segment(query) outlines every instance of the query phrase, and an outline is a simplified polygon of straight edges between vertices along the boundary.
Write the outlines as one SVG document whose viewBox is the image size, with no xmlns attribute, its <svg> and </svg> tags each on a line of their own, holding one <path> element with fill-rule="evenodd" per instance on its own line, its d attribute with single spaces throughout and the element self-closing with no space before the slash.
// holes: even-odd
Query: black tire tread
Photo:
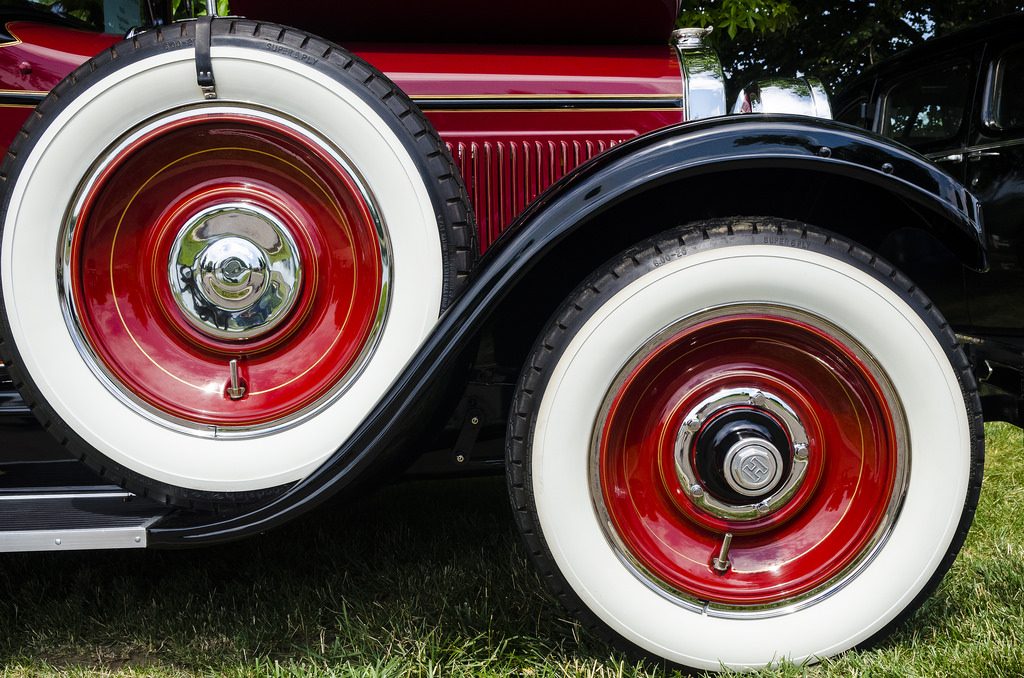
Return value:
<svg viewBox="0 0 1024 678">
<path fill-rule="evenodd" d="M 536 421 L 536 409 L 552 369 L 573 336 L 592 313 L 623 287 L 654 269 L 658 258 L 682 256 L 715 247 L 753 243 L 753 237 L 766 232 L 802 242 L 852 264 L 882 279 L 920 314 L 945 349 L 958 379 L 968 411 L 971 440 L 970 476 L 965 505 L 957 531 L 945 557 L 923 590 L 895 619 L 859 646 L 874 646 L 911 615 L 933 593 L 961 549 L 973 519 L 981 488 L 984 460 L 984 434 L 981 405 L 974 373 L 951 328 L 929 299 L 901 272 L 863 247 L 836 235 L 795 222 L 767 217 L 714 219 L 681 226 L 642 242 L 608 262 L 580 284 L 556 312 L 536 342 L 519 379 L 510 414 L 506 443 L 506 478 L 514 516 L 526 553 L 552 596 L 589 631 L 630 656 L 662 662 L 619 636 L 585 606 L 560 572 L 545 541 L 535 506 L 530 468 L 530 447 Z"/>
</svg>

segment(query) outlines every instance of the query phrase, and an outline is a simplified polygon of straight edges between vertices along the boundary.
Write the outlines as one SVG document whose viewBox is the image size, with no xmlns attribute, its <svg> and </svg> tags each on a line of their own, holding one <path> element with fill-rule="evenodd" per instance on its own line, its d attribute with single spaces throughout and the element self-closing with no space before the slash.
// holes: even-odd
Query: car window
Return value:
<svg viewBox="0 0 1024 678">
<path fill-rule="evenodd" d="M 898 83 L 890 89 L 886 100 L 883 131 L 884 135 L 911 146 L 951 139 L 957 136 L 963 123 L 968 102 L 971 67 L 967 61 L 943 64 L 915 74 Z"/>
<path fill-rule="evenodd" d="M 990 95 L 987 118 L 992 126 L 1004 130 L 1024 127 L 1024 47 L 1017 47 L 1007 52 L 1000 58 L 994 73 L 994 82 L 990 84 Z"/>
<path fill-rule="evenodd" d="M 862 114 L 862 108 L 867 102 L 867 96 L 860 96 L 849 104 L 838 113 L 834 118 L 838 121 L 853 125 L 863 126 L 864 122 L 864 117 Z"/>
</svg>

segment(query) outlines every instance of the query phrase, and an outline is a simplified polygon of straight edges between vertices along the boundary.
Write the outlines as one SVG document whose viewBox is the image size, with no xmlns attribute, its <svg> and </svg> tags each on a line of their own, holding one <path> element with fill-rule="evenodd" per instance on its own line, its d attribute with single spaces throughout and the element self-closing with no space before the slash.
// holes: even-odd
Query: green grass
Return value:
<svg viewBox="0 0 1024 678">
<path fill-rule="evenodd" d="M 322 512 L 298 524 L 250 541 L 197 551 L 23 554 L 0 556 L 0 676 L 70 675 L 151 676 L 635 676 L 664 675 L 664 670 L 636 665 L 580 630 L 543 592 L 519 549 L 500 477 L 456 482 L 406 483 L 388 487 L 360 502 Z M 988 456 L 982 502 L 965 550 L 936 594 L 896 634 L 875 649 L 850 653 L 816 667 L 784 667 L 763 676 L 1020 676 L 1024 674 L 1024 445 L 1021 430 L 996 424 L 987 428 Z"/>
</svg>

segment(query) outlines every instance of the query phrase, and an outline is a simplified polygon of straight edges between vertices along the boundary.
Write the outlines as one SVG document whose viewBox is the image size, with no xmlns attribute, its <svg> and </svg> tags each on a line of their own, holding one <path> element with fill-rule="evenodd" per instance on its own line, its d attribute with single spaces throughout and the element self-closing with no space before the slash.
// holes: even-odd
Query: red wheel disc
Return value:
<svg viewBox="0 0 1024 678">
<path fill-rule="evenodd" d="M 70 286 L 77 320 L 96 358 L 117 386 L 177 421 L 201 427 L 260 427 L 291 417 L 337 389 L 369 349 L 382 316 L 387 274 L 378 225 L 359 185 L 337 156 L 314 136 L 276 119 L 244 112 L 199 112 L 156 124 L 117 150 L 96 176 L 73 220 L 68 259 Z M 224 205 L 241 206 L 268 215 L 293 242 L 303 274 L 285 318 L 266 332 L 239 341 L 209 335 L 187 319 L 175 299 L 168 272 L 172 249 L 191 219 Z M 230 360 L 237 359 L 246 395 L 233 401 L 227 394 Z"/>
<path fill-rule="evenodd" d="M 647 352 L 610 395 L 608 412 L 597 447 L 601 497 L 615 536 L 633 562 L 659 585 L 690 599 L 728 607 L 781 604 L 821 588 L 851 568 L 876 543 L 895 493 L 901 464 L 897 428 L 889 403 L 871 370 L 846 341 L 793 315 L 737 312 L 701 321 L 679 330 Z M 758 389 L 779 395 L 798 416 L 807 433 L 809 454 L 806 474 L 796 493 L 775 511 L 751 520 L 733 520 L 712 514 L 695 504 L 675 469 L 675 443 L 686 413 L 716 393 L 735 388 Z M 719 555 L 725 533 L 733 533 L 727 571 L 716 570 L 711 561 Z M 742 405 L 728 411 L 742 413 Z"/>
</svg>

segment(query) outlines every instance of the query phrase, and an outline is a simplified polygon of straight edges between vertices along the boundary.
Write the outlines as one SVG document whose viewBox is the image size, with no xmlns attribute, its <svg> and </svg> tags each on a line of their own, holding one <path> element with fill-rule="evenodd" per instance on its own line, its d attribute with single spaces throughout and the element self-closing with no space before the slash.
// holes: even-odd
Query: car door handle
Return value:
<svg viewBox="0 0 1024 678">
<path fill-rule="evenodd" d="M 963 162 L 965 156 L 961 153 L 955 153 L 939 157 L 933 159 L 933 161 L 937 163 L 944 162 Z"/>
<path fill-rule="evenodd" d="M 976 161 L 982 158 L 987 157 L 997 157 L 1002 154 L 998 151 L 972 151 L 967 154 L 968 161 Z"/>
</svg>

